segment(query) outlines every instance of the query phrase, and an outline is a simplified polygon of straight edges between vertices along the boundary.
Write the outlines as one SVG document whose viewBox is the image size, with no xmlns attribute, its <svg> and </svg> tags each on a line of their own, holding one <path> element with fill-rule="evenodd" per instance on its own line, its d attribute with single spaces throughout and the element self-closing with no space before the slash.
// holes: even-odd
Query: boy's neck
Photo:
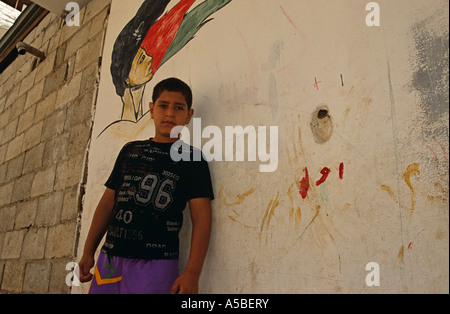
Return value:
<svg viewBox="0 0 450 314">
<path fill-rule="evenodd" d="M 172 138 L 160 137 L 156 136 L 152 138 L 151 137 L 151 141 L 155 142 L 156 143 L 172 143 L 172 144 L 179 140 L 177 139 L 179 138 Z"/>
</svg>

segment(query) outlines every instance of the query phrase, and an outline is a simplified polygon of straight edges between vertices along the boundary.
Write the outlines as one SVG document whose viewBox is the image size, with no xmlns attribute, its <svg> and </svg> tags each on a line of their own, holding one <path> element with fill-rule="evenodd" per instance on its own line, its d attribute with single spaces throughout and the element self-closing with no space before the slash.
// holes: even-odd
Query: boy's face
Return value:
<svg viewBox="0 0 450 314">
<path fill-rule="evenodd" d="M 150 102 L 150 112 L 155 124 L 155 135 L 154 140 L 157 142 L 174 142 L 178 140 L 177 138 L 171 138 L 170 135 L 172 128 L 176 126 L 183 126 L 189 123 L 193 113 L 193 109 L 189 109 L 184 96 L 179 92 L 163 91 L 155 103 Z"/>
</svg>

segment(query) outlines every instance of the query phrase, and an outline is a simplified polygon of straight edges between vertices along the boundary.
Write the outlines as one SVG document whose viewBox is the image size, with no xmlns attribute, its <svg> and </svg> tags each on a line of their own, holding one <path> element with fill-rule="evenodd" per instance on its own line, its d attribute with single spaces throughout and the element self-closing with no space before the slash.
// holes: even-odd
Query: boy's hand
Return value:
<svg viewBox="0 0 450 314">
<path fill-rule="evenodd" d="M 175 281 L 173 285 L 170 293 L 173 294 L 198 294 L 198 287 L 199 277 L 194 274 L 189 273 L 185 272 Z"/>
<path fill-rule="evenodd" d="M 90 269 L 94 266 L 95 261 L 93 256 L 89 256 L 83 255 L 81 259 L 78 264 L 79 270 L 79 281 L 83 283 L 91 281 L 93 277 L 93 273 L 90 273 Z"/>
</svg>

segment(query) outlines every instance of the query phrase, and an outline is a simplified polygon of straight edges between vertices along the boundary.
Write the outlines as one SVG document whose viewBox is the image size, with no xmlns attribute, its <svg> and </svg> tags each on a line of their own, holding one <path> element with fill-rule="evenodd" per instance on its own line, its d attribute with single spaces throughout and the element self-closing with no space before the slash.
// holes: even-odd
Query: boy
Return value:
<svg viewBox="0 0 450 314">
<path fill-rule="evenodd" d="M 209 242 L 211 229 L 211 201 L 214 197 L 207 161 L 171 161 L 170 154 L 171 146 L 179 138 L 170 138 L 172 127 L 188 124 L 193 114 L 192 103 L 192 92 L 188 85 L 176 78 L 171 78 L 158 83 L 154 88 L 150 112 L 155 124 L 155 136 L 149 140 L 130 142 L 122 148 L 111 174 L 105 185 L 106 189 L 96 209 L 85 245 L 83 255 L 79 263 L 80 282 L 92 281 L 89 293 L 174 293 L 187 294 L 198 293 L 198 283 Z M 192 222 L 192 233 L 190 254 L 186 269 L 180 277 L 178 271 L 179 240 L 178 236 L 183 220 L 182 212 L 188 200 Z M 107 235 L 95 268 L 94 275 L 89 272 L 94 265 L 94 254 L 106 231 Z"/>
</svg>

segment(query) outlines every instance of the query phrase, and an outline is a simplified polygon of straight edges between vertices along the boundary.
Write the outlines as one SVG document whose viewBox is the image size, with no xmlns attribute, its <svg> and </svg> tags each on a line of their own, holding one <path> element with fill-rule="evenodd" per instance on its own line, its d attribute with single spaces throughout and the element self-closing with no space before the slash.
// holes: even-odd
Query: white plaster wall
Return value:
<svg viewBox="0 0 450 314">
<path fill-rule="evenodd" d="M 448 293 L 449 245 L 448 194 L 448 111 L 441 104 L 448 104 L 448 94 L 431 103 L 429 95 L 443 94 L 441 81 L 448 83 L 448 73 L 433 76 L 431 65 L 422 62 L 429 38 L 443 40 L 442 47 L 430 46 L 427 56 L 439 66 L 448 67 L 448 1 L 402 0 L 377 2 L 381 9 L 381 27 L 367 27 L 365 1 L 234 0 L 215 15 L 190 43 L 160 68 L 153 80 L 148 83 L 144 100 L 149 103 L 154 84 L 167 77 L 177 76 L 190 84 L 194 92 L 194 108 L 203 125 L 230 126 L 279 126 L 279 166 L 274 173 L 259 173 L 260 162 L 210 162 L 216 198 L 213 202 L 213 234 L 201 281 L 202 293 Z M 93 213 L 118 152 L 126 141 L 153 136 L 153 126 L 147 115 L 137 124 L 119 124 L 97 137 L 106 126 L 120 117 L 121 101 L 114 91 L 109 71 L 112 44 L 125 23 L 134 15 L 141 2 L 114 0 L 105 45 L 100 86 L 89 158 L 88 178 L 82 216 L 79 253 L 81 252 Z M 325 144 L 316 144 L 310 128 L 312 114 L 323 104 L 327 105 L 334 127 L 332 137 Z M 368 287 L 365 280 L 368 273 L 365 268 L 370 261 L 380 265 L 380 287 Z M 182 243 L 181 270 L 185 265 L 188 253 L 190 228 L 187 214 Z M 311 186 L 305 200 L 298 192 L 307 167 Z M 327 180 L 319 187 L 315 185 L 324 166 L 331 170 Z M 417 83 L 417 74 L 420 68 L 429 74 L 429 84 Z M 344 163 L 343 179 L 339 178 L 339 164 Z M 88 288 L 84 285 L 73 292 L 86 292 Z M 436 59 L 436 51 L 445 55 L 446 59 Z"/>
</svg>

